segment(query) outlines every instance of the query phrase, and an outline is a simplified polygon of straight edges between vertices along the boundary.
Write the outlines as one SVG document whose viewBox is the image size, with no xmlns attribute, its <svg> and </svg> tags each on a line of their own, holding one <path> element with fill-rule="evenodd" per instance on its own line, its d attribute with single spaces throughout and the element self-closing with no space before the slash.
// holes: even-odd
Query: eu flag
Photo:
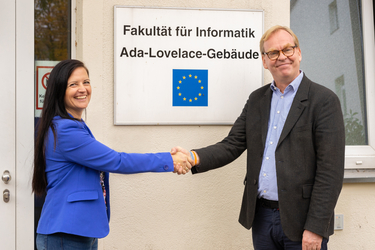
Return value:
<svg viewBox="0 0 375 250">
<path fill-rule="evenodd" d="M 173 106 L 208 106 L 208 70 L 188 69 L 173 69 Z"/>
</svg>

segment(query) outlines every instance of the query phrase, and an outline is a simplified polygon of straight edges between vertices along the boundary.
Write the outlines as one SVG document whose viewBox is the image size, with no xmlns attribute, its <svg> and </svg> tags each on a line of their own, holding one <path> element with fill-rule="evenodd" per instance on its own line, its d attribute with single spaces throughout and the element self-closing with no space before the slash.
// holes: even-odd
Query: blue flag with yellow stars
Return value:
<svg viewBox="0 0 375 250">
<path fill-rule="evenodd" d="M 173 106 L 208 106 L 208 70 L 188 69 L 173 69 Z"/>
</svg>

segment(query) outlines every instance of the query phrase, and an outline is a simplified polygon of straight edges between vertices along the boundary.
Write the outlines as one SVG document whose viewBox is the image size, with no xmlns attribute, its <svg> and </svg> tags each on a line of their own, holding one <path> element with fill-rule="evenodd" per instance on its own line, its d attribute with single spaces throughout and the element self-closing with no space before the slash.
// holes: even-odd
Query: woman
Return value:
<svg viewBox="0 0 375 250">
<path fill-rule="evenodd" d="M 128 174 L 144 172 L 174 172 L 185 174 L 191 167 L 182 153 L 172 155 L 168 153 L 144 154 L 135 154 L 119 153 L 96 141 L 90 130 L 82 119 L 82 114 L 90 102 L 92 92 L 87 68 L 79 60 L 65 60 L 56 65 L 51 72 L 48 82 L 41 119 L 38 126 L 34 159 L 34 172 L 32 184 L 33 191 L 37 196 L 46 193 L 46 196 L 37 230 L 37 249 L 97 249 L 97 238 L 105 237 L 109 232 L 109 224 L 110 210 L 108 186 L 108 172 Z"/>
</svg>

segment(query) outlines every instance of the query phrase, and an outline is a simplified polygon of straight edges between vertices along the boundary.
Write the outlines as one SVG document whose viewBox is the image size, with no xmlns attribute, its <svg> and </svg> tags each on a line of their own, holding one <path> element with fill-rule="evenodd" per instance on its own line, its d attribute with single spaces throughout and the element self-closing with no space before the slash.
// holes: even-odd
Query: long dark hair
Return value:
<svg viewBox="0 0 375 250">
<path fill-rule="evenodd" d="M 41 117 L 38 124 L 37 123 L 36 136 L 34 150 L 34 167 L 32 185 L 32 189 L 35 194 L 40 195 L 44 194 L 47 186 L 47 182 L 45 170 L 46 169 L 45 150 L 45 143 L 47 139 L 49 129 L 51 128 L 53 133 L 56 146 L 56 134 L 54 125 L 52 121 L 55 116 L 59 116 L 65 119 L 76 119 L 71 117 L 70 117 L 66 110 L 64 100 L 68 80 L 74 70 L 81 67 L 85 68 L 89 75 L 88 71 L 84 64 L 78 60 L 70 59 L 59 62 L 53 69 L 50 74 L 47 85 Z"/>
</svg>

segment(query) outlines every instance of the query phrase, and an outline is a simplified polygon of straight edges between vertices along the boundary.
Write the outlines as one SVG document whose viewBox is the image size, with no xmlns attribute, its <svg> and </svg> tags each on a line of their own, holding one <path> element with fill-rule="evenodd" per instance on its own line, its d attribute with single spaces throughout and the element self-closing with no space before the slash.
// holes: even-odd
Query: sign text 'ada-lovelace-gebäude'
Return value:
<svg viewBox="0 0 375 250">
<path fill-rule="evenodd" d="M 203 28 L 198 27 L 192 28 L 188 28 L 184 26 L 178 26 L 174 27 L 168 26 L 160 26 L 144 27 L 140 25 L 134 26 L 127 24 L 123 26 L 123 36 L 141 36 L 172 37 L 172 36 L 179 37 L 189 37 L 193 36 L 197 37 L 228 38 L 237 38 L 239 39 L 244 38 L 248 39 L 255 38 L 255 31 L 250 28 L 243 28 L 232 30 L 215 29 L 211 27 Z M 121 51 L 120 57 L 133 57 L 166 58 L 185 58 L 189 59 L 194 58 L 202 58 L 206 57 L 210 59 L 259 59 L 259 53 L 250 49 L 246 51 L 239 51 L 235 48 L 229 49 L 221 49 L 209 48 L 206 50 L 189 50 L 181 48 L 171 49 L 170 50 L 153 48 L 152 47 L 146 48 L 132 47 L 134 48 L 123 47 Z"/>
</svg>

